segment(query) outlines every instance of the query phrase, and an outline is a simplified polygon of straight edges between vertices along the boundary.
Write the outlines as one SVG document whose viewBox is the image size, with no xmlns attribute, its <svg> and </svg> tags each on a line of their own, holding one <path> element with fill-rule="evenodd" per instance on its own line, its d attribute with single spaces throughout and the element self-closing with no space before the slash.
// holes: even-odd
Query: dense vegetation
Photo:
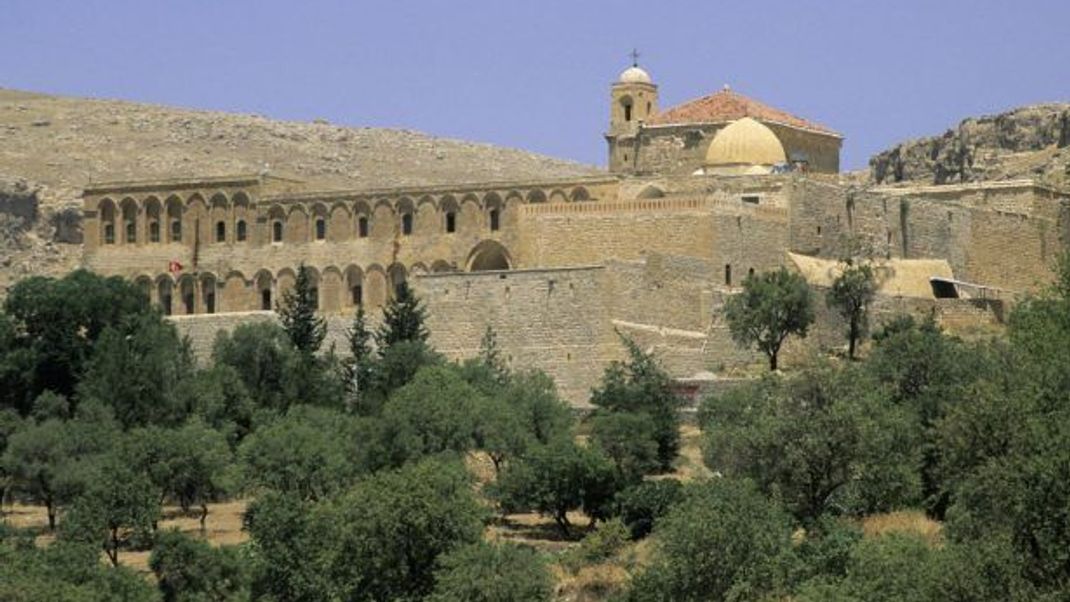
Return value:
<svg viewBox="0 0 1070 602">
<path fill-rule="evenodd" d="M 611 559 L 634 540 L 651 539 L 651 557 L 628 567 L 633 578 L 613 595 L 623 600 L 1061 600 L 1070 586 L 1070 266 L 1064 264 L 1058 285 L 1014 307 L 1005 338 L 969 342 L 943 334 L 932 320 L 904 318 L 878 325 L 864 346 L 873 275 L 849 268 L 826 301 L 848 322 L 848 357 L 776 372 L 701 402 L 703 460 L 715 476 L 682 483 L 671 477 L 681 448 L 678 397 L 653 355 L 622 335 L 623 361 L 612 364 L 592 394 L 593 412 L 579 424 L 546 375 L 507 364 L 490 329 L 477 359 L 450 363 L 430 348 L 421 301 L 403 286 L 378 321 L 356 313 L 345 360 L 322 348 L 323 326 L 304 276 L 279 307 L 280 324 L 249 324 L 219 335 L 209 362 L 195 364 L 187 346 L 135 286 L 79 271 L 61 279 L 30 278 L 13 288 L 0 314 L 0 485 L 5 499 L 46 506 L 54 542 L 34 542 L 35 531 L 0 527 L 0 600 L 550 600 L 554 594 L 552 563 L 569 573 Z M 731 315 L 739 342 L 758 347 L 773 368 L 786 336 L 804 334 L 813 314 L 812 292 L 786 271 L 749 277 Z M 248 543 L 218 547 L 160 525 L 163 504 L 173 504 L 204 525 L 213 501 L 250 499 L 244 522 Z M 573 546 L 566 552 L 552 552 L 485 537 L 504 512 L 542 513 Z M 901 509 L 921 509 L 944 526 L 937 543 L 908 533 L 862 536 L 861 518 Z M 123 555 L 148 549 L 155 585 L 122 566 Z M 474 481 L 473 452 L 488 459 L 488 475 Z"/>
</svg>

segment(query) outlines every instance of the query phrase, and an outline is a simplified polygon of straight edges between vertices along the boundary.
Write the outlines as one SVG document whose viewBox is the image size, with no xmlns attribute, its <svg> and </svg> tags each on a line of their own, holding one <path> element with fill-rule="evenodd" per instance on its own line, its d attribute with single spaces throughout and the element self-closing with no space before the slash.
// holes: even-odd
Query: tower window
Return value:
<svg viewBox="0 0 1070 602">
<path fill-rule="evenodd" d="M 315 225 L 315 232 L 316 240 L 324 240 L 326 236 L 326 224 L 324 218 L 317 218 Z"/>
<path fill-rule="evenodd" d="M 128 221 L 126 224 L 126 231 L 125 242 L 131 244 L 136 242 L 136 225 L 134 221 Z"/>
<path fill-rule="evenodd" d="M 726 286 L 731 286 L 732 282 L 732 276 L 731 267 L 730 263 L 725 265 L 724 280 Z"/>
<path fill-rule="evenodd" d="M 239 220 L 236 225 L 236 241 L 245 241 L 247 237 L 247 228 L 245 220 Z"/>
<path fill-rule="evenodd" d="M 217 243 L 221 243 L 225 242 L 226 238 L 226 225 L 224 221 L 218 221 L 216 225 L 216 230 L 215 234 Z"/>
<path fill-rule="evenodd" d="M 105 244 L 115 244 L 115 230 L 114 225 L 109 223 L 104 225 L 104 240 Z"/>
<path fill-rule="evenodd" d="M 632 118 L 632 104 L 625 104 L 623 108 L 624 108 L 624 118 L 626 122 L 630 122 Z"/>
<path fill-rule="evenodd" d="M 402 235 L 409 235 L 412 233 L 413 225 L 413 217 L 411 213 L 406 213 L 402 215 Z"/>
<path fill-rule="evenodd" d="M 155 221 L 149 224 L 149 233 L 150 241 L 154 243 L 160 242 L 160 227 L 159 223 Z"/>
<path fill-rule="evenodd" d="M 499 210 L 496 208 L 491 210 L 489 214 L 490 230 L 495 231 L 499 230 L 500 223 L 499 216 Z"/>
<path fill-rule="evenodd" d="M 368 236 L 369 225 L 368 222 L 368 218 L 364 216 L 358 217 L 358 235 L 360 238 L 364 238 Z"/>
<path fill-rule="evenodd" d="M 182 225 L 181 220 L 176 219 L 171 222 L 171 242 L 181 242 L 182 238 Z"/>
<path fill-rule="evenodd" d="M 272 233 L 272 241 L 276 243 L 281 243 L 283 239 L 283 225 L 281 221 L 275 221 L 272 225 L 273 230 Z"/>
<path fill-rule="evenodd" d="M 453 212 L 448 212 L 446 215 L 446 222 L 445 224 L 447 233 L 451 233 L 455 232 L 456 228 L 456 214 Z"/>
</svg>

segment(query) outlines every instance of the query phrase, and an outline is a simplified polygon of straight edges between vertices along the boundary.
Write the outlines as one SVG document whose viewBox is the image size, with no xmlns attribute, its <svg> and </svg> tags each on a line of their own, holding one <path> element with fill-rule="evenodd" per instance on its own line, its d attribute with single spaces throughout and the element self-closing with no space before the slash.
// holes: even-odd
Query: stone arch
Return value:
<svg viewBox="0 0 1070 602">
<path fill-rule="evenodd" d="M 333 265 L 324 267 L 319 287 L 320 291 L 320 307 L 323 312 L 338 312 L 343 306 L 344 300 L 342 295 L 344 288 L 343 284 L 342 274 L 339 268 Z"/>
<path fill-rule="evenodd" d="M 287 267 L 278 271 L 276 278 L 276 297 L 275 302 L 276 304 L 281 301 L 285 293 L 291 289 L 294 285 L 296 278 L 294 270 Z"/>
<path fill-rule="evenodd" d="M 210 197 L 209 206 L 209 212 L 212 231 L 210 240 L 214 243 L 225 243 L 229 238 L 233 237 L 233 230 L 227 225 L 230 221 L 230 204 L 225 194 L 221 192 L 216 192 Z"/>
<path fill-rule="evenodd" d="M 276 204 L 271 206 L 268 212 L 269 230 L 267 239 L 273 243 L 281 243 L 286 240 L 285 235 L 287 217 L 284 209 L 280 205 Z"/>
<path fill-rule="evenodd" d="M 197 313 L 213 314 L 219 312 L 218 280 L 214 274 L 210 272 L 205 272 L 200 275 L 200 311 Z"/>
<path fill-rule="evenodd" d="M 371 232 L 372 209 L 367 202 L 360 200 L 353 204 L 353 227 L 356 238 L 365 238 L 369 236 Z"/>
<path fill-rule="evenodd" d="M 433 209 L 438 210 L 438 203 L 432 195 L 428 194 L 423 194 L 416 202 L 416 206 L 418 211 L 422 206 L 430 204 Z"/>
<path fill-rule="evenodd" d="M 437 260 L 432 263 L 431 268 L 431 273 L 446 273 L 453 272 L 457 271 L 455 266 L 444 260 Z"/>
<path fill-rule="evenodd" d="M 415 230 L 415 220 L 416 216 L 415 205 L 412 200 L 407 197 L 401 197 L 396 204 L 396 210 L 398 222 L 398 231 L 403 235 L 411 235 Z"/>
<path fill-rule="evenodd" d="M 387 279 L 385 270 L 377 264 L 371 264 L 366 270 L 364 276 L 365 286 L 366 306 L 375 309 L 382 307 L 385 303 L 387 298 Z"/>
<path fill-rule="evenodd" d="M 415 231 L 421 234 L 436 234 L 442 230 L 440 224 L 442 219 L 439 214 L 437 201 L 431 195 L 424 195 L 416 201 L 416 208 Z"/>
<path fill-rule="evenodd" d="M 471 193 L 463 197 L 459 203 L 459 215 L 457 229 L 460 232 L 476 236 L 482 231 L 484 215 L 483 214 L 482 205 L 477 197 Z"/>
<path fill-rule="evenodd" d="M 439 210 L 441 215 L 442 225 L 442 231 L 449 233 L 458 231 L 459 229 L 461 218 L 460 206 L 452 195 L 444 195 L 439 201 Z M 453 230 L 449 229 L 452 221 Z"/>
<path fill-rule="evenodd" d="M 221 311 L 238 311 L 256 309 L 256 300 L 251 297 L 250 284 L 245 278 L 242 272 L 233 269 L 226 276 L 222 284 L 222 293 L 218 301 Z"/>
<path fill-rule="evenodd" d="M 189 274 L 185 274 L 179 278 L 177 283 L 178 295 L 177 313 L 181 315 L 191 315 L 196 313 L 197 306 L 195 278 Z"/>
<path fill-rule="evenodd" d="M 269 311 L 273 309 L 276 300 L 274 290 L 275 279 L 268 269 L 261 269 L 253 276 L 253 282 L 256 298 L 254 306 L 263 311 Z"/>
<path fill-rule="evenodd" d="M 545 193 L 539 189 L 530 190 L 527 196 L 527 203 L 543 203 L 547 202 L 547 198 Z"/>
<path fill-rule="evenodd" d="M 137 201 L 129 197 L 125 197 L 120 204 L 120 210 L 122 218 L 122 244 L 136 244 L 141 237 L 139 236 L 138 219 L 139 209 Z"/>
<path fill-rule="evenodd" d="M 387 281 L 389 285 L 388 293 L 390 294 L 391 298 L 397 295 L 397 290 L 403 283 L 407 283 L 409 279 L 408 271 L 401 263 L 395 263 L 390 265 L 387 271 Z"/>
<path fill-rule="evenodd" d="M 100 238 L 101 244 L 108 245 L 116 243 L 117 237 L 116 229 L 117 213 L 117 209 L 115 203 L 109 198 L 105 198 L 100 201 L 98 205 L 98 210 L 100 226 Z"/>
<path fill-rule="evenodd" d="M 251 210 L 249 197 L 243 192 L 237 192 L 232 198 L 232 202 L 234 229 L 233 241 L 238 242 L 244 242 L 249 240 L 253 224 L 255 224 L 255 215 Z"/>
<path fill-rule="evenodd" d="M 475 246 L 469 254 L 466 263 L 467 271 L 471 272 L 478 271 L 507 270 L 512 269 L 513 262 L 507 249 L 497 241 L 485 240 Z"/>
<path fill-rule="evenodd" d="M 284 242 L 298 244 L 310 241 L 309 230 L 309 216 L 307 210 L 303 204 L 297 204 L 290 208 L 287 214 Z"/>
<path fill-rule="evenodd" d="M 172 278 L 169 274 L 164 274 L 156 277 L 156 299 L 157 303 L 165 315 L 173 315 L 175 307 L 173 297 L 174 293 L 174 282 Z"/>
<path fill-rule="evenodd" d="M 329 221 L 329 214 L 327 206 L 321 202 L 316 202 L 311 206 L 310 213 L 310 228 L 311 240 L 318 241 L 327 241 Z"/>
<path fill-rule="evenodd" d="M 427 274 L 430 272 L 426 265 L 422 262 L 416 262 L 410 267 L 409 271 L 410 275 L 415 276 Z"/>
<path fill-rule="evenodd" d="M 364 281 L 364 274 L 360 267 L 352 264 L 346 267 L 344 274 L 344 283 L 346 292 L 344 296 L 344 306 L 351 307 L 355 307 L 364 304 L 365 300 Z"/>
<path fill-rule="evenodd" d="M 351 222 L 351 213 L 349 207 L 345 203 L 337 202 L 331 205 L 328 226 L 327 239 L 333 242 L 341 242 L 351 238 L 352 227 Z"/>
<path fill-rule="evenodd" d="M 549 198 L 549 203 L 564 203 L 568 201 L 568 199 L 563 191 L 559 189 L 555 189 L 550 192 Z"/>
<path fill-rule="evenodd" d="M 654 185 L 648 185 L 641 190 L 637 197 L 639 199 L 656 199 L 665 197 L 665 193 L 661 188 Z"/>
<path fill-rule="evenodd" d="M 371 220 L 369 236 L 374 240 L 381 242 L 393 240 L 396 231 L 395 220 L 396 212 L 393 205 L 387 201 L 382 200 L 374 204 Z"/>
<path fill-rule="evenodd" d="M 154 196 L 150 196 L 145 199 L 143 203 L 145 219 L 145 241 L 149 243 L 160 243 L 163 239 L 163 227 L 161 219 L 162 215 L 162 205 L 158 198 Z"/>
<path fill-rule="evenodd" d="M 524 199 L 523 195 L 517 190 L 509 190 L 505 195 L 505 205 L 511 205 L 515 203 L 523 203 Z"/>
<path fill-rule="evenodd" d="M 185 206 L 179 197 L 172 195 L 165 201 L 166 215 L 166 240 L 171 243 L 182 243 L 184 231 L 183 224 L 185 210 Z"/>
<path fill-rule="evenodd" d="M 134 281 L 135 287 L 141 292 L 146 295 L 147 300 L 152 301 L 153 295 L 153 281 L 151 276 L 143 274 L 135 278 Z"/>
<path fill-rule="evenodd" d="M 193 193 L 188 199 L 186 203 L 186 213 L 184 217 L 184 229 L 191 234 L 190 242 L 195 244 L 199 243 L 204 244 L 211 240 L 209 235 L 211 226 L 208 206 L 203 197 L 200 193 Z"/>
<path fill-rule="evenodd" d="M 591 199 L 589 192 L 584 186 L 579 186 L 572 189 L 570 193 L 570 200 L 574 202 L 579 202 L 592 200 Z"/>
<path fill-rule="evenodd" d="M 484 198 L 484 206 L 486 217 L 486 227 L 491 231 L 496 231 L 500 229 L 503 220 L 504 204 L 500 196 L 496 193 L 488 193 Z"/>
</svg>

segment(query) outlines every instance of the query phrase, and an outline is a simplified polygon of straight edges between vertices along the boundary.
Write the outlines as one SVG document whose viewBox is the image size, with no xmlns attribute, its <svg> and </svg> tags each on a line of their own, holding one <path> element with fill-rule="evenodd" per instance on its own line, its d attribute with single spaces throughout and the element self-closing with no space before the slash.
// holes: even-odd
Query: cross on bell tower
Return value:
<svg viewBox="0 0 1070 602">
<path fill-rule="evenodd" d="M 639 51 L 635 47 L 629 54 L 632 60 L 632 67 L 638 67 L 638 60 L 641 55 Z"/>
</svg>

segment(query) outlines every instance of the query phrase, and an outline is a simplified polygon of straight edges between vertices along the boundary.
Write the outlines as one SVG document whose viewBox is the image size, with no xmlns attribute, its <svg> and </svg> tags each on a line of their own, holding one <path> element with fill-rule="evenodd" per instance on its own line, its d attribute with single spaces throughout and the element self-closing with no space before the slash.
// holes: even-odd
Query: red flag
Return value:
<svg viewBox="0 0 1070 602">
<path fill-rule="evenodd" d="M 168 266 L 168 271 L 172 274 L 176 274 L 182 271 L 183 267 L 179 261 L 175 260 L 170 260 Z"/>
</svg>

